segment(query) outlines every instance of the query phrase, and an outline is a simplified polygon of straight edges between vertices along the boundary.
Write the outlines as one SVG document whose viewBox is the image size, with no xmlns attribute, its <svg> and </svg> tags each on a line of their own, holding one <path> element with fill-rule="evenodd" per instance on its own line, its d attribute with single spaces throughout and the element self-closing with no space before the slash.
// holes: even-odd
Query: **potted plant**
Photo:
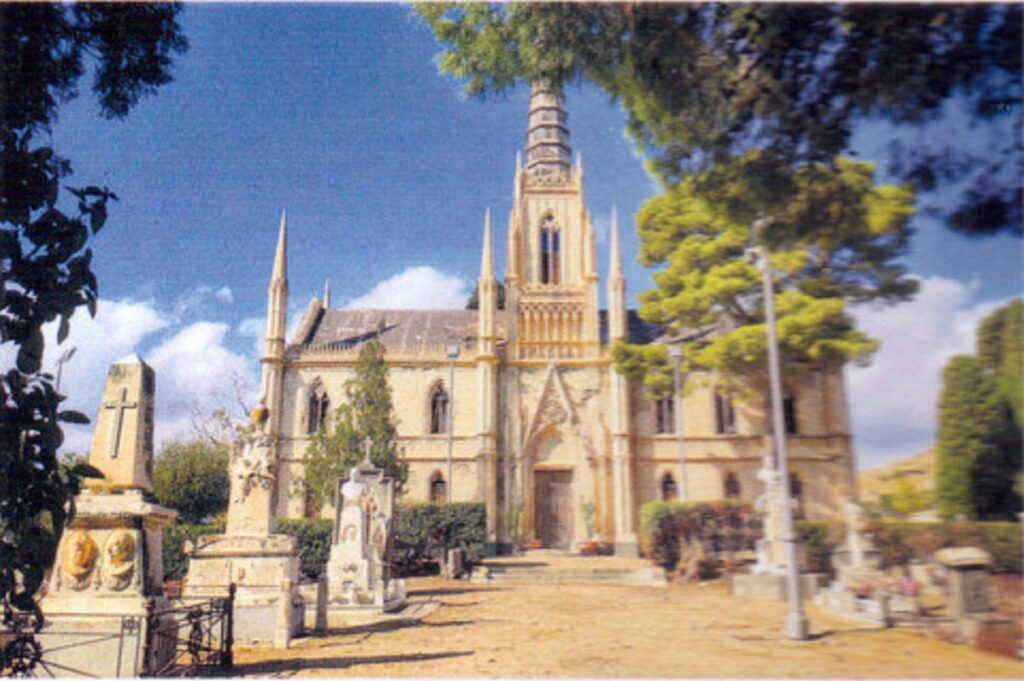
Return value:
<svg viewBox="0 0 1024 681">
<path fill-rule="evenodd" d="M 581 499 L 581 512 L 582 512 L 587 531 L 588 540 L 580 543 L 579 546 L 580 553 L 584 555 L 596 555 L 601 553 L 602 544 L 596 537 L 595 516 L 596 518 L 596 506 L 593 500 L 585 499 Z"/>
</svg>

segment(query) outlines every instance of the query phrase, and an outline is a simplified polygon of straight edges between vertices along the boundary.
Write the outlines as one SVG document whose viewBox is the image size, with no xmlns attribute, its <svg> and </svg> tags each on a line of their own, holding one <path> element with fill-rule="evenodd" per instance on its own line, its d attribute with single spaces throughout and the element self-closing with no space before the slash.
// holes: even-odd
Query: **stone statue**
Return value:
<svg viewBox="0 0 1024 681">
<path fill-rule="evenodd" d="M 274 453 L 274 440 L 266 431 L 266 425 L 269 419 L 269 411 L 262 405 L 253 410 L 252 419 L 253 432 L 240 440 L 232 456 L 230 470 L 232 476 L 239 485 L 240 493 L 232 498 L 232 503 L 240 503 L 257 487 L 264 490 L 272 490 L 276 475 L 276 463 Z"/>
</svg>

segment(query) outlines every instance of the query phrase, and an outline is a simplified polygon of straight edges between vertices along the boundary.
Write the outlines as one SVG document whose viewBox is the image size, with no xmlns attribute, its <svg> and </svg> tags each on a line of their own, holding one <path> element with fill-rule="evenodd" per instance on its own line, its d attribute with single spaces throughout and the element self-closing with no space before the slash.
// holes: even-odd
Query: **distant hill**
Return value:
<svg viewBox="0 0 1024 681">
<path fill-rule="evenodd" d="M 934 489 L 936 464 L 936 449 L 932 447 L 914 456 L 892 462 L 883 466 L 858 472 L 858 479 L 861 503 L 870 503 L 877 502 L 883 494 L 891 494 L 895 489 L 896 482 L 901 479 L 908 479 L 916 489 L 922 491 L 930 491 Z"/>
</svg>

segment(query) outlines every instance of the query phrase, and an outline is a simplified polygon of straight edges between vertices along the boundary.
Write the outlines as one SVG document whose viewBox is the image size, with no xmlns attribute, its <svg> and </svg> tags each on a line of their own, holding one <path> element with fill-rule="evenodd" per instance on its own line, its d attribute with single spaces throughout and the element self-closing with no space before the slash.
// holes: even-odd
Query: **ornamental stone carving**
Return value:
<svg viewBox="0 0 1024 681">
<path fill-rule="evenodd" d="M 105 552 L 107 560 L 107 566 L 105 578 L 106 587 L 116 591 L 120 591 L 125 589 L 130 585 L 135 574 L 135 564 L 136 542 L 131 532 L 123 529 L 112 534 L 107 540 Z"/>
<path fill-rule="evenodd" d="M 258 487 L 264 490 L 271 490 L 276 474 L 276 465 L 274 461 L 274 454 L 273 439 L 267 434 L 260 433 L 242 440 L 240 448 L 236 449 L 231 461 L 231 474 L 241 483 L 239 487 L 243 493 L 240 498 L 233 500 L 237 503 L 242 501 L 252 490 Z"/>
<path fill-rule="evenodd" d="M 540 425 L 556 425 L 565 422 L 568 417 L 568 413 L 564 406 L 558 401 L 549 397 L 541 406 L 539 412 L 539 421 Z"/>
<path fill-rule="evenodd" d="M 72 531 L 67 542 L 62 563 L 63 572 L 68 578 L 68 586 L 72 589 L 77 591 L 87 588 L 98 557 L 98 548 L 95 541 L 87 531 L 79 529 Z"/>
</svg>

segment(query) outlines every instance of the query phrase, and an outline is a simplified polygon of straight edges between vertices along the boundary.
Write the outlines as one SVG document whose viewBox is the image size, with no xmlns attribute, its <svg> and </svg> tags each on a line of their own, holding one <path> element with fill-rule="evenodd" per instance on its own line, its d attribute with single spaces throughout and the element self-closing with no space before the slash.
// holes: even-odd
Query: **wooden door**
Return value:
<svg viewBox="0 0 1024 681">
<path fill-rule="evenodd" d="M 569 549 L 573 536 L 572 471 L 539 471 L 535 474 L 535 512 L 537 537 L 542 540 L 545 547 Z"/>
</svg>

